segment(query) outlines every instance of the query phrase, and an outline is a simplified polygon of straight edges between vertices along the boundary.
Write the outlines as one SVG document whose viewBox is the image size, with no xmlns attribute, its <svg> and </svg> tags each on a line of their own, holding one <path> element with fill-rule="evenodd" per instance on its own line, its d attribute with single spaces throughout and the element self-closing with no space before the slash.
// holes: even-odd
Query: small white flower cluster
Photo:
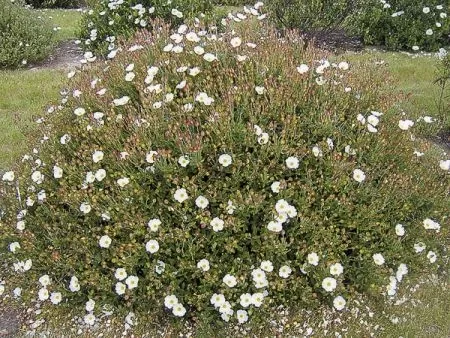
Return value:
<svg viewBox="0 0 450 338">
<path fill-rule="evenodd" d="M 257 135 L 257 140 L 260 145 L 264 145 L 268 143 L 269 141 L 269 137 L 268 133 L 263 132 L 263 131 L 258 125 L 254 125 L 255 134 Z"/>
<path fill-rule="evenodd" d="M 380 121 L 380 117 L 384 114 L 383 113 L 375 111 L 371 111 L 370 115 L 366 118 L 363 114 L 358 114 L 357 119 L 357 121 L 361 123 L 362 125 L 366 125 L 367 123 L 367 130 L 372 133 L 377 133 L 378 131 L 377 127 L 378 127 Z"/>
<path fill-rule="evenodd" d="M 169 295 L 165 297 L 164 302 L 165 307 L 171 310 L 172 310 L 173 315 L 177 316 L 178 317 L 183 317 L 186 313 L 186 308 L 180 303 L 179 302 L 178 298 L 174 295 Z"/>
<path fill-rule="evenodd" d="M 283 224 L 288 222 L 290 218 L 291 219 L 297 217 L 297 211 L 295 207 L 291 205 L 284 199 L 281 199 L 276 202 L 275 206 L 275 210 L 277 213 L 274 220 L 269 222 L 266 228 L 270 231 L 278 233 L 283 230 Z"/>
<path fill-rule="evenodd" d="M 116 292 L 119 296 L 124 295 L 127 289 L 131 290 L 137 287 L 138 286 L 139 278 L 136 276 L 132 275 L 128 275 L 125 269 L 123 268 L 117 268 L 114 275 L 115 277 L 118 281 L 115 286 L 115 290 Z M 123 284 L 122 281 L 126 281 Z"/>
</svg>

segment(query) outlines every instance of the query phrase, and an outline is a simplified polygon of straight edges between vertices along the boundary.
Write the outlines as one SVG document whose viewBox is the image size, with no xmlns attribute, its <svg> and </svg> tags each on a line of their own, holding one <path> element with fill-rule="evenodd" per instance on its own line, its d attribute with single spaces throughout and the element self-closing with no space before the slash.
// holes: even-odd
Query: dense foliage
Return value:
<svg viewBox="0 0 450 338">
<path fill-rule="evenodd" d="M 271 15 L 271 17 L 278 27 L 290 29 L 299 29 L 302 31 L 320 31 L 324 30 L 335 29 L 340 26 L 343 22 L 356 8 L 356 1 L 352 0 L 289 0 L 269 0 L 265 2 Z"/>
<path fill-rule="evenodd" d="M 7 67 L 14 67 L 43 59 L 49 54 L 53 47 L 53 37 L 54 33 L 50 24 L 44 19 L 37 16 L 34 12 L 8 0 L 0 0 L 0 68 Z"/>
<path fill-rule="evenodd" d="M 362 37 L 363 41 L 367 44 L 374 45 L 381 45 L 394 50 L 401 49 L 435 51 L 449 44 L 450 24 L 448 17 L 449 1 L 433 0 L 422 3 L 415 0 L 395 0 L 391 1 L 379 0 L 365 0 L 357 12 L 348 20 L 350 31 Z"/>
<path fill-rule="evenodd" d="M 197 27 L 184 25 L 174 30 L 152 23 L 157 29 L 140 33 L 132 43 L 122 46 L 106 65 L 88 54 L 88 69 L 76 75 L 60 107 L 52 107 L 41 120 L 43 136 L 32 153 L 25 157 L 17 169 L 2 174 L 2 222 L 0 238 L 9 275 L 1 291 L 11 292 L 20 286 L 22 296 L 72 306 L 86 303 L 85 323 L 94 324 L 103 304 L 156 312 L 169 311 L 176 316 L 202 316 L 242 322 L 260 311 L 272 311 L 275 305 L 306 305 L 328 303 L 339 311 L 356 291 L 394 295 L 406 274 L 426 271 L 440 262 L 442 238 L 448 236 L 448 195 L 450 160 L 438 161 L 426 145 L 413 139 L 414 125 L 424 121 L 412 121 L 394 106 L 396 100 L 376 64 L 359 70 L 343 60 L 331 62 L 321 53 L 305 46 L 294 34 L 278 39 L 276 32 L 262 22 L 240 30 L 237 24 L 220 35 Z M 261 16 L 257 7 L 250 16 Z"/>
<path fill-rule="evenodd" d="M 169 2 L 166 0 L 146 0 L 142 1 L 130 0 L 101 0 L 93 8 L 86 12 L 82 20 L 80 36 L 84 49 L 99 54 L 105 55 L 117 48 L 117 38 L 130 38 L 137 30 L 151 30 L 151 20 L 155 18 L 163 19 L 167 22 L 175 25 L 181 23 L 186 19 L 210 12 L 213 7 L 211 1 L 201 0 L 194 0 L 190 1 L 180 0 L 174 0 Z"/>
<path fill-rule="evenodd" d="M 83 0 L 26 0 L 26 3 L 30 5 L 34 8 L 80 8 L 85 6 L 87 1 Z"/>
</svg>

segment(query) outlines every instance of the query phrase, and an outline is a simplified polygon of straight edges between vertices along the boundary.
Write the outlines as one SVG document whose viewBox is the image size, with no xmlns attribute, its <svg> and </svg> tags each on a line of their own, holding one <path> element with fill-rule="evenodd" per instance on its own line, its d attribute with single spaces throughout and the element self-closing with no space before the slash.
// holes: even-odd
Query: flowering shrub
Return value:
<svg viewBox="0 0 450 338">
<path fill-rule="evenodd" d="M 338 27 L 354 9 L 356 1 L 350 0 L 293 0 L 289 1 L 281 0 L 268 0 L 266 3 L 272 19 L 276 22 L 279 27 L 290 29 L 299 29 L 303 31 L 322 30 Z"/>
<path fill-rule="evenodd" d="M 449 41 L 450 27 L 448 16 L 449 7 L 448 2 L 444 1 L 435 0 L 424 3 L 418 2 L 414 0 L 397 0 L 393 1 L 379 0 L 364 1 L 359 10 L 348 21 L 350 27 L 350 31 L 362 37 L 363 41 L 367 44 L 384 46 L 390 49 L 405 49 L 437 51 L 441 47 L 448 45 Z"/>
<path fill-rule="evenodd" d="M 37 61 L 46 57 L 52 49 L 54 44 L 53 37 L 53 30 L 49 23 L 43 19 L 38 17 L 30 10 L 8 0 L 0 0 L 0 68 L 7 67 L 14 67 L 31 62 Z"/>
<path fill-rule="evenodd" d="M 449 164 L 445 167 L 430 154 L 418 158 L 414 151 L 426 149 L 411 140 L 415 125 L 392 107 L 396 99 L 384 85 L 386 78 L 375 68 L 358 69 L 341 60 L 333 63 L 289 34 L 281 41 L 273 30 L 262 23 L 258 30 L 225 31 L 222 35 L 183 25 L 172 32 L 166 25 L 137 35 L 133 42 L 123 46 L 107 64 L 92 62 L 87 71 L 76 74 L 70 90 L 59 108 L 51 108 L 40 121 L 44 132 L 40 144 L 15 170 L 2 173 L 3 215 L 0 237 L 10 275 L 3 287 L 7 293 L 20 286 L 22 296 L 56 304 L 86 304 L 86 324 L 93 325 L 102 305 L 168 313 L 172 316 L 203 316 L 243 323 L 251 316 L 280 304 L 290 305 L 328 303 L 338 311 L 345 310 L 347 300 L 357 291 L 394 295 L 405 274 L 438 265 L 441 253 L 440 240 L 447 235 L 448 214 Z M 259 4 L 252 15 L 260 16 Z"/>
<path fill-rule="evenodd" d="M 141 1 L 129 0 L 100 0 L 93 8 L 86 12 L 82 20 L 80 36 L 83 43 L 84 48 L 89 51 L 106 55 L 117 48 L 117 39 L 120 37 L 129 37 L 134 34 L 137 30 L 146 29 L 151 29 L 151 20 L 157 17 L 174 24 L 174 25 L 182 23 L 184 19 L 207 13 L 212 9 L 212 5 L 210 1 L 202 0 L 191 0 L 193 1 L 177 0 L 170 1 L 164 0 L 145 0 Z"/>
</svg>

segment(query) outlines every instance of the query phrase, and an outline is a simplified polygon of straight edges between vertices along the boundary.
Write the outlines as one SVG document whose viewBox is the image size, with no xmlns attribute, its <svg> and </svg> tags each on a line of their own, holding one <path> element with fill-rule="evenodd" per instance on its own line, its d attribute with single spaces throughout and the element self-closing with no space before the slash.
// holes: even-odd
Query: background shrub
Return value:
<svg viewBox="0 0 450 338">
<path fill-rule="evenodd" d="M 120 37 L 127 38 L 134 34 L 137 30 L 144 29 L 150 29 L 149 24 L 152 18 L 159 18 L 173 24 L 180 24 L 186 19 L 211 11 L 213 7 L 211 1 L 199 0 L 188 1 L 180 0 L 174 0 L 169 2 L 165 0 L 146 0 L 142 1 L 128 0 L 121 2 L 116 1 L 102 0 L 84 15 L 82 22 L 82 26 L 80 35 L 85 49 L 96 53 L 105 54 L 116 48 L 116 39 Z M 182 18 L 176 16 L 171 13 L 174 8 L 183 14 Z"/>
<path fill-rule="evenodd" d="M 30 5 L 34 8 L 80 8 L 86 6 L 86 1 L 84 0 L 26 0 L 26 3 Z"/>
<path fill-rule="evenodd" d="M 272 18 L 278 27 L 290 29 L 299 29 L 305 32 L 309 32 L 317 30 L 321 31 L 324 30 L 334 29 L 340 26 L 347 17 L 356 7 L 356 1 L 354 0 L 291 0 L 268 0 L 265 3 Z"/>
<path fill-rule="evenodd" d="M 212 321 L 219 314 L 210 301 L 214 293 L 224 294 L 236 314 L 243 294 L 263 293 L 260 311 L 270 311 L 276 305 L 332 303 L 339 296 L 350 297 L 357 290 L 378 294 L 395 289 L 405 274 L 404 263 L 410 273 L 427 271 L 434 254 L 440 257 L 441 245 L 448 234 L 448 201 L 449 177 L 432 154 L 420 158 L 413 151 L 428 151 L 422 143 L 412 141 L 413 128 L 401 130 L 398 123 L 407 117 L 393 106 L 397 99 L 386 85 L 386 78 L 375 65 L 359 69 L 342 62 L 328 62 L 325 55 L 304 46 L 294 34 L 280 41 L 275 31 L 266 26 L 239 30 L 235 25 L 217 40 L 216 34 L 201 35 L 201 28 L 189 27 L 176 49 L 168 47 L 175 38 L 166 26 L 139 34 L 135 40 L 123 47 L 107 66 L 102 62 L 77 75 L 60 110 L 51 108 L 43 120 L 43 143 L 12 173 L 4 173 L 1 187 L 3 216 L 0 234 L 3 249 L 19 242 L 20 248 L 3 255 L 9 266 L 32 259 L 32 269 L 23 273 L 12 273 L 6 287 L 22 286 L 24 297 L 35 297 L 42 288 L 52 293 L 61 292 L 65 304 L 82 304 L 90 298 L 100 305 L 109 304 L 130 309 L 163 312 L 165 296 L 174 294 L 190 316 L 204 316 Z M 118 296 L 118 267 L 139 280 L 136 288 L 127 288 Z M 323 281 L 331 276 L 330 266 L 342 263 L 343 274 L 335 274 L 337 289 L 325 291 Z M 373 261 L 380 253 L 386 261 L 379 266 Z M 51 277 L 51 285 L 37 281 L 44 275 Z M 209 270 L 198 265 L 203 259 L 209 260 Z M 423 242 L 427 250 L 420 252 L 413 250 Z M 189 198 L 180 201 L 184 188 Z M 256 314 L 256 306 L 251 306 L 248 313 Z M 404 233 L 399 233 L 398 224 L 403 224 Z M 270 261 L 273 271 L 266 265 L 261 262 Z M 256 273 L 264 276 L 255 283 Z M 262 265 L 266 272 L 256 270 Z"/>
<path fill-rule="evenodd" d="M 44 19 L 37 16 L 33 11 L 29 10 L 7 0 L 0 0 L 0 67 L 14 67 L 26 62 L 31 63 L 45 58 L 50 52 L 54 45 L 54 33 L 52 27 L 49 22 Z"/>
<path fill-rule="evenodd" d="M 356 12 L 348 20 L 349 31 L 363 38 L 364 43 L 371 45 L 381 45 L 393 50 L 402 49 L 406 49 L 411 50 L 415 45 L 422 50 L 435 51 L 449 43 L 450 24 L 447 16 L 449 8 L 448 1 L 444 1 L 434 0 L 424 3 L 413 0 L 395 0 L 391 1 L 365 0 Z"/>
</svg>

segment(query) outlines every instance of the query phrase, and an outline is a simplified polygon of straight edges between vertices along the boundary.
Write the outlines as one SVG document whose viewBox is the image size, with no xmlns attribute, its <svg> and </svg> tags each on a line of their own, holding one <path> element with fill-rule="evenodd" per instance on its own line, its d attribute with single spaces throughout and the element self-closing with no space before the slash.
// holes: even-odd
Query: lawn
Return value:
<svg viewBox="0 0 450 338">
<path fill-rule="evenodd" d="M 58 42 L 76 39 L 77 35 L 78 25 L 80 21 L 82 14 L 80 10 L 46 9 L 42 10 L 37 10 L 40 16 L 47 18 L 52 22 L 54 27 L 57 28 L 56 32 L 56 39 Z"/>
</svg>

